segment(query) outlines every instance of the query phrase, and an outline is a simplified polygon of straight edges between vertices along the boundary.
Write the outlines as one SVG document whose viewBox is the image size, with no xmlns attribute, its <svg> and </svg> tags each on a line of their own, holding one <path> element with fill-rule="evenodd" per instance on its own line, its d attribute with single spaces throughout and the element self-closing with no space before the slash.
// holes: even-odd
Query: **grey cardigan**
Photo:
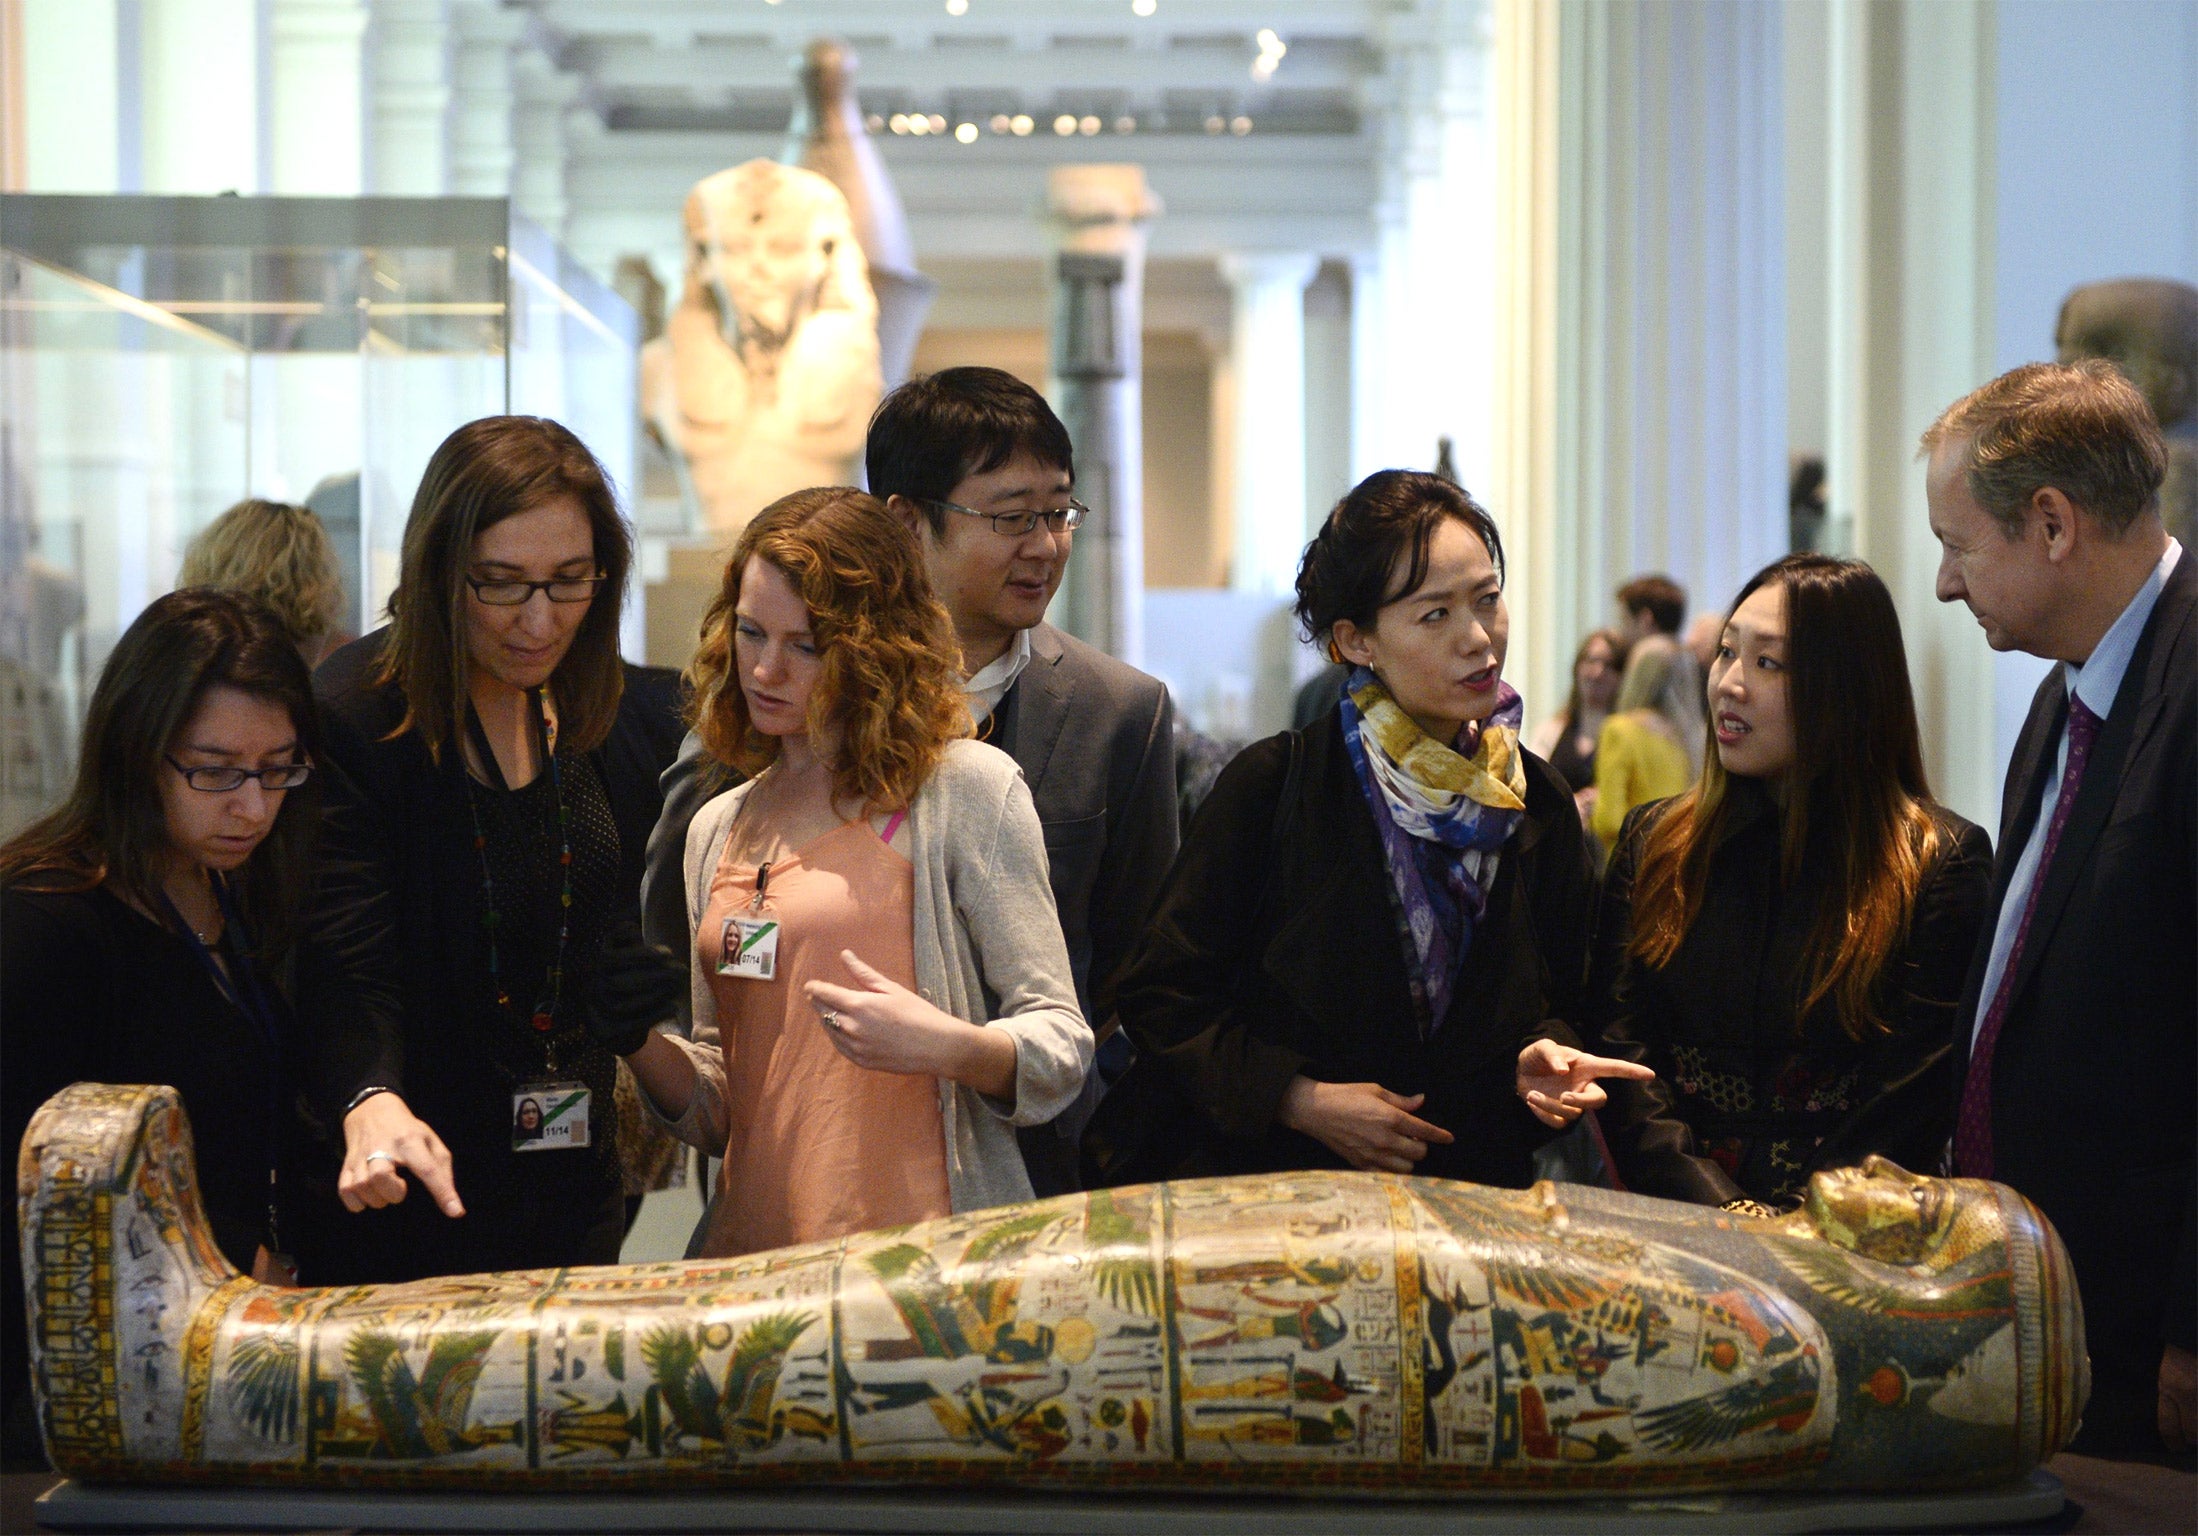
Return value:
<svg viewBox="0 0 2198 1536">
<path fill-rule="evenodd" d="M 917 990 L 927 1001 L 964 1020 L 1011 1033 L 1017 1050 L 1015 1099 L 1005 1103 L 944 1079 L 939 1084 L 952 1209 L 957 1213 L 1033 1198 L 1013 1128 L 1048 1121 L 1076 1098 L 1093 1061 L 1094 1037 L 1079 1008 L 1068 955 L 1054 906 L 1045 844 L 1031 796 L 1015 760 L 987 744 L 956 740 L 910 805 L 902 850 L 914 866 L 913 953 Z M 692 1037 L 666 1037 L 686 1052 L 696 1071 L 697 1087 L 684 1115 L 664 1121 L 680 1139 L 713 1155 L 723 1155 L 729 1133 L 720 1032 L 707 972 L 692 965 Z M 746 783 L 715 797 L 697 812 L 687 834 L 684 867 L 690 935 L 701 920 L 712 880 L 747 789 Z"/>
</svg>

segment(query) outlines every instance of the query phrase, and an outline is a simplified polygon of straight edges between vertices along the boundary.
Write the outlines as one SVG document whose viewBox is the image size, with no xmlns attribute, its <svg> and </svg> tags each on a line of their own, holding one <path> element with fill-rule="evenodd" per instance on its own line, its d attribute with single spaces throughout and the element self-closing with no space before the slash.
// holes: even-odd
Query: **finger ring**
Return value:
<svg viewBox="0 0 2198 1536">
<path fill-rule="evenodd" d="M 836 1009 L 826 1008 L 820 1010 L 821 1021 L 826 1028 L 836 1031 L 840 1028 L 839 1015 Z"/>
<path fill-rule="evenodd" d="M 378 1159 L 395 1162 L 395 1158 L 389 1151 L 377 1150 L 367 1153 L 361 1163 L 369 1163 Z"/>
</svg>

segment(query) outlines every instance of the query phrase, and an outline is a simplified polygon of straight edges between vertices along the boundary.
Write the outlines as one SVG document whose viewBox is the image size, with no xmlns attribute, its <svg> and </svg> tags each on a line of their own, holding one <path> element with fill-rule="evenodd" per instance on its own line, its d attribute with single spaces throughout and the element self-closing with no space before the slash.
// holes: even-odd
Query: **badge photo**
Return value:
<svg viewBox="0 0 2198 1536">
<path fill-rule="evenodd" d="M 734 916 L 725 920 L 721 942 L 721 954 L 717 969 L 720 975 L 768 981 L 774 979 L 780 924 L 776 918 L 761 916 L 748 917 Z"/>
<path fill-rule="evenodd" d="M 512 1148 L 516 1153 L 589 1147 L 592 1092 L 581 1082 L 536 1082 L 521 1085 L 513 1094 Z"/>
</svg>

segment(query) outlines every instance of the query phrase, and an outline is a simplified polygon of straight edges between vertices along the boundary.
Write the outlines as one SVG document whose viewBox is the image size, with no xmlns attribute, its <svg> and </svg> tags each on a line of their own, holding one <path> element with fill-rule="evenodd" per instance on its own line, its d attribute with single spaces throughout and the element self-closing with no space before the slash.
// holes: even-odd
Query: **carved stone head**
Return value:
<svg viewBox="0 0 2198 1536">
<path fill-rule="evenodd" d="M 2172 279 L 2132 278 L 2085 285 L 2072 291 L 2061 307 L 2055 337 L 2059 362 L 2068 363 L 2088 356 L 2111 360 L 2143 393 L 2164 431 L 2187 426 L 2198 406 L 2198 287 Z"/>
<path fill-rule="evenodd" d="M 825 177 L 760 158 L 702 179 L 689 193 L 684 213 L 688 247 L 686 303 L 715 305 L 727 344 L 782 348 L 806 316 L 822 310 L 871 309 L 865 262 L 844 197 Z"/>
</svg>

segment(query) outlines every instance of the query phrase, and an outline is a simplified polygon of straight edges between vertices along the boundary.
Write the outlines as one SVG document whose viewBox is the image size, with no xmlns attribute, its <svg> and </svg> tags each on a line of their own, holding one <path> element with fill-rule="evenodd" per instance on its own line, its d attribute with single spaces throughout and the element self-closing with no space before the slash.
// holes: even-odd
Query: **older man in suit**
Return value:
<svg viewBox="0 0 2198 1536">
<path fill-rule="evenodd" d="M 2094 1385 L 2077 1448 L 2112 1455 L 2189 1455 L 2198 1419 L 2198 1268 L 2194 1268 L 2194 1183 L 2198 1160 L 2198 749 L 2198 568 L 2159 519 L 2165 450 L 2144 398 L 2105 362 L 2020 367 L 1954 403 L 1923 437 L 1931 526 L 1943 549 L 1937 596 L 1967 603 L 1993 646 L 2059 662 L 2040 686 L 2013 755 L 2004 791 L 1992 919 L 1973 965 L 1959 1031 L 1967 1054 L 1951 1155 L 1955 1173 L 2001 1180 L 2034 1199 L 2066 1240 L 2082 1294 Z"/>
<path fill-rule="evenodd" d="M 1000 369 L 956 368 L 913 380 L 888 395 L 874 416 L 866 443 L 869 487 L 918 534 L 936 593 L 950 613 L 963 654 L 966 692 L 979 735 L 1016 758 L 1035 800 L 1051 864 L 1051 882 L 1081 1004 L 1101 1040 L 1099 1064 L 1079 1102 L 1054 1122 L 1020 1132 L 1026 1167 L 1040 1197 L 1076 1189 L 1077 1142 L 1107 1079 L 1125 1067 L 1126 1042 L 1112 1035 L 1112 976 L 1136 938 L 1175 855 L 1178 837 L 1172 704 L 1162 683 L 1043 622 L 1062 579 L 1082 512 L 1073 495 L 1073 454 L 1068 432 L 1039 393 Z M 666 809 L 651 839 L 643 903 L 648 938 L 680 952 L 687 940 L 680 863 L 687 825 L 700 805 L 725 785 L 692 736 L 664 780 Z"/>
</svg>

